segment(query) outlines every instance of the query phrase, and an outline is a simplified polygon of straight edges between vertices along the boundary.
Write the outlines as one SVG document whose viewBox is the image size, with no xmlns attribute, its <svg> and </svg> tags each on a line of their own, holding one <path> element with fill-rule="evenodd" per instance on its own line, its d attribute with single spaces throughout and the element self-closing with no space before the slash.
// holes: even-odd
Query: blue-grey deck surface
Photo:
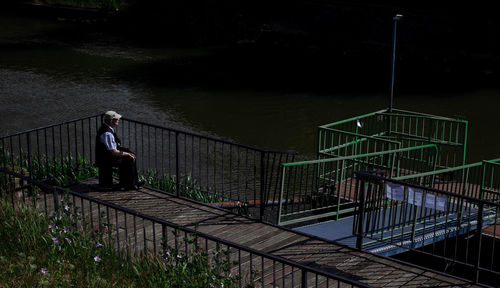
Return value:
<svg viewBox="0 0 500 288">
<path fill-rule="evenodd" d="M 473 209 L 467 215 L 463 215 L 463 219 L 468 219 L 469 223 L 461 224 L 462 229 L 457 229 L 457 213 L 443 214 L 436 218 L 430 217 L 424 222 L 419 222 L 416 226 L 417 231 L 413 242 L 411 239 L 411 226 L 407 226 L 399 228 L 392 226 L 395 235 L 404 231 L 405 236 L 401 237 L 395 236 L 393 242 L 398 245 L 392 245 L 388 243 L 374 242 L 373 239 L 378 239 L 389 236 L 391 233 L 389 228 L 384 233 L 381 229 L 372 233 L 371 238 L 363 238 L 363 250 L 385 256 L 390 256 L 405 252 L 410 248 L 417 248 L 443 240 L 447 237 L 453 237 L 458 234 L 465 234 L 477 228 L 474 220 L 477 220 L 477 210 Z M 332 220 L 295 228 L 295 230 L 304 233 L 342 244 L 354 248 L 356 247 L 356 236 L 353 235 L 353 227 L 354 217 L 350 216 L 336 221 Z M 493 223 L 493 218 L 488 217 L 488 211 L 483 214 L 483 220 L 486 225 Z M 389 210 L 386 210 L 386 217 L 379 219 L 389 219 Z M 390 228 L 390 224 L 386 223 L 380 227 Z M 397 210 L 398 211 L 397 218 L 401 211 Z"/>
<path fill-rule="evenodd" d="M 113 203 L 122 207 L 172 222 L 183 226 L 192 228 L 196 227 L 197 231 L 217 237 L 258 250 L 286 258 L 293 261 L 332 273 L 351 278 L 375 287 L 479 287 L 467 281 L 409 265 L 377 255 L 356 250 L 349 247 L 275 226 L 266 224 L 220 209 L 178 198 L 146 188 L 139 191 L 93 192 L 89 190 L 88 182 L 70 188 L 75 192 L 84 193 L 88 196 Z"/>
</svg>

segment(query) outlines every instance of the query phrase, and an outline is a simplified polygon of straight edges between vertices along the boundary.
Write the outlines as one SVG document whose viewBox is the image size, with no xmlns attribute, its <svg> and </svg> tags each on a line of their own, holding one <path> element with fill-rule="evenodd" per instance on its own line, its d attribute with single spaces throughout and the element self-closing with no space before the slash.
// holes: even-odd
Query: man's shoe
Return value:
<svg viewBox="0 0 500 288">
<path fill-rule="evenodd" d="M 144 182 L 142 181 L 138 181 L 137 184 L 128 186 L 122 186 L 122 190 L 126 191 L 131 190 L 139 190 L 144 187 Z"/>
</svg>

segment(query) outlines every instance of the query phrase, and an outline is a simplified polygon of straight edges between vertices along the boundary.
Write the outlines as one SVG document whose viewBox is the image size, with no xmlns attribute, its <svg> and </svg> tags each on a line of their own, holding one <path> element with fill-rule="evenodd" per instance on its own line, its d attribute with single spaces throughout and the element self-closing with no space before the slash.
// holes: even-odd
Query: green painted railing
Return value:
<svg viewBox="0 0 500 288">
<path fill-rule="evenodd" d="M 500 197 L 500 158 L 460 166 L 422 173 L 397 177 L 393 179 L 423 186 L 430 187 L 455 194 L 471 197 L 477 199 L 492 201 L 497 202 Z"/>
<path fill-rule="evenodd" d="M 368 170 L 387 177 L 393 177 L 435 170 L 438 150 L 437 144 L 428 144 L 419 146 L 341 157 L 283 164 L 282 181 L 278 215 L 278 225 L 287 225 L 327 217 L 333 217 L 337 219 L 353 211 L 356 197 L 353 180 L 355 172 L 359 170 Z"/>
<path fill-rule="evenodd" d="M 370 136 L 362 135 L 356 132 L 345 131 L 329 128 L 319 129 L 319 136 L 321 143 L 319 152 L 320 159 L 325 158 L 338 157 L 356 155 L 385 151 L 395 150 L 403 147 L 400 142 L 393 140 L 386 139 L 375 136 Z"/>
<path fill-rule="evenodd" d="M 382 110 L 324 125 L 319 127 L 319 138 L 318 151 L 320 155 L 332 157 L 354 155 L 394 149 L 410 147 L 427 144 L 436 144 L 439 148 L 438 167 L 444 168 L 465 164 L 468 122 L 464 120 L 394 109 L 391 113 Z"/>
<path fill-rule="evenodd" d="M 481 193 L 469 195 L 462 195 L 453 190 L 444 190 L 448 186 L 444 185 L 437 189 L 429 185 L 421 185 L 407 181 L 424 179 L 422 177 L 435 175 L 442 176 L 451 171 L 463 174 L 470 181 L 480 183 L 464 183 L 463 186 L 473 186 L 498 192 L 500 159 L 485 161 L 451 169 L 401 177 L 404 181 L 379 176 L 367 171 L 356 171 L 357 205 L 354 218 L 353 233 L 357 235 L 356 248 L 388 256 L 412 250 L 410 261 L 421 259 L 417 254 L 423 255 L 427 261 L 437 265 L 443 264 L 454 269 L 446 271 L 482 283 L 497 284 L 500 276 L 500 267 L 498 263 L 498 243 L 495 239 L 498 229 L 490 224 L 500 223 L 500 203 L 493 198 L 494 194 L 489 195 Z"/>
</svg>

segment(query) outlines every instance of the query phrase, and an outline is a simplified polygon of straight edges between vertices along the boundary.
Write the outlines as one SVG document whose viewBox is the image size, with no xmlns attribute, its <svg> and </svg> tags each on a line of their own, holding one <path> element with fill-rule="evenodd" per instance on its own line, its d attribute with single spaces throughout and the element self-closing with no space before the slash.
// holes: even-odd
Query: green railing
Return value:
<svg viewBox="0 0 500 288">
<path fill-rule="evenodd" d="M 417 174 L 400 176 L 393 179 L 436 189 L 459 195 L 467 196 L 472 198 L 496 202 L 500 199 L 500 158 L 498 159 L 485 161 L 449 168 Z"/>
<path fill-rule="evenodd" d="M 500 278 L 500 267 L 498 263 L 498 243 L 496 235 L 498 231 L 496 223 L 500 223 L 500 203 L 490 201 L 491 199 L 481 199 L 444 190 L 445 186 L 438 188 L 408 182 L 409 179 L 423 179 L 418 175 L 407 176 L 405 181 L 375 175 L 369 171 L 357 171 L 356 176 L 357 205 L 353 224 L 353 233 L 357 235 L 356 248 L 387 256 L 409 251 L 411 252 L 405 260 L 421 266 L 424 260 L 426 267 L 430 262 L 435 267 L 443 267 L 444 272 L 496 287 Z M 498 191 L 499 173 L 498 159 L 474 164 L 452 171 L 462 171 L 475 181 L 485 179 L 483 187 Z"/>
<path fill-rule="evenodd" d="M 434 143 L 420 146 L 357 155 L 283 164 L 281 192 L 277 219 L 278 225 L 286 225 L 328 217 L 333 217 L 337 219 L 353 211 L 356 197 L 353 180 L 355 172 L 359 170 L 369 170 L 386 177 L 393 177 L 435 170 L 438 148 Z"/>
<path fill-rule="evenodd" d="M 400 110 L 387 111 L 383 110 L 320 126 L 319 131 L 319 144 L 318 151 L 320 155 L 334 157 L 376 152 L 386 150 L 410 147 L 427 144 L 436 144 L 439 148 L 438 167 L 444 168 L 465 164 L 468 122 L 464 120 L 437 116 Z"/>
<path fill-rule="evenodd" d="M 500 159 L 494 159 L 496 160 L 483 161 L 483 172 L 482 191 L 482 195 L 480 195 L 480 199 L 484 199 L 498 203 L 500 202 Z"/>
<path fill-rule="evenodd" d="M 375 136 L 370 136 L 362 135 L 357 132 L 344 131 L 331 128 L 319 129 L 319 136 L 321 143 L 319 153 L 320 159 L 326 158 L 347 156 L 364 154 L 398 149 L 402 147 L 401 143 L 397 141 L 382 138 Z"/>
</svg>

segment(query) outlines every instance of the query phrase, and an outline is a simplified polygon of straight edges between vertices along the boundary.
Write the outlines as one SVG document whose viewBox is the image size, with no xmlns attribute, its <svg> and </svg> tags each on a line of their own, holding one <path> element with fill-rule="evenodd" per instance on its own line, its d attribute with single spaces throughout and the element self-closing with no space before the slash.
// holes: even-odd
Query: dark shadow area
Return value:
<svg viewBox="0 0 500 288">
<path fill-rule="evenodd" d="M 393 258 L 431 269 L 474 281 L 476 274 L 474 265 L 476 265 L 478 260 L 477 252 L 478 238 L 465 235 L 458 238 L 459 239 L 452 238 L 445 240 L 420 248 L 415 251 L 411 251 L 393 256 Z M 483 236 L 481 242 L 480 265 L 483 271 L 479 271 L 479 283 L 497 287 L 500 282 L 500 266 L 497 260 L 500 256 L 500 250 L 494 248 L 500 246 L 500 241 L 493 237 Z M 420 251 L 427 253 L 431 254 L 424 254 Z M 468 265 L 462 264 L 463 263 L 468 263 Z"/>
<path fill-rule="evenodd" d="M 493 14 L 491 7 L 486 6 L 413 1 L 402 3 L 396 1 L 352 2 L 311 0 L 281 1 L 219 1 L 215 3 L 208 0 L 166 1 L 139 1 L 128 10 L 109 13 L 83 10 L 31 7 L 12 11 L 38 17 L 44 16 L 68 23 L 65 28 L 47 31 L 45 36 L 71 43 L 93 38 L 92 33 L 105 33 L 111 37 L 118 37 L 139 47 L 168 47 L 208 49 L 209 53 L 203 56 L 171 61 L 156 61 L 131 67 L 125 71 L 115 71 L 119 76 L 131 81 L 138 78 L 152 85 L 175 87 L 197 86 L 208 89 L 309 91 L 320 93 L 341 93 L 388 92 L 390 85 L 390 73 L 393 18 L 396 12 L 405 15 L 398 25 L 396 75 L 396 92 L 402 95 L 424 93 L 443 94 L 468 91 L 480 88 L 498 88 L 500 76 L 500 39 L 498 31 L 500 22 Z M 24 48 L 13 45 L 7 49 Z"/>
<path fill-rule="evenodd" d="M 369 64 L 360 57 L 336 57 L 317 48 L 304 49 L 256 47 L 233 47 L 229 48 L 215 48 L 209 49 L 207 54 L 198 56 L 178 59 L 157 61 L 137 64 L 124 71 L 116 71 L 118 77 L 132 82 L 137 81 L 148 84 L 149 86 L 179 88 L 197 87 L 209 90 L 238 90 L 251 91 L 276 90 L 289 92 L 341 93 L 347 91 L 354 93 L 383 91 L 386 87 L 387 71 L 381 72 L 376 68 L 382 66 L 374 59 Z"/>
</svg>

